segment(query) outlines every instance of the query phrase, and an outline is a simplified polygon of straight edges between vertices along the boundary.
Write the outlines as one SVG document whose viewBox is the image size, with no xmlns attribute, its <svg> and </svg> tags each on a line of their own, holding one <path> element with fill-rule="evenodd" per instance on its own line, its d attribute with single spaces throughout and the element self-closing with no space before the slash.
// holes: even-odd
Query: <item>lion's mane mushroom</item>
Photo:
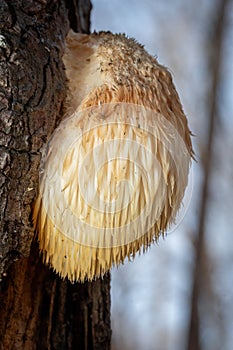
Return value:
<svg viewBox="0 0 233 350">
<path fill-rule="evenodd" d="M 34 222 L 38 237 L 40 249 L 43 253 L 44 261 L 52 266 L 63 278 L 67 277 L 72 281 L 91 280 L 102 275 L 113 266 L 123 262 L 126 257 L 131 258 L 141 249 L 145 250 L 151 242 L 158 239 L 174 221 L 181 204 L 187 184 L 190 165 L 193 153 L 188 125 L 177 93 L 172 81 L 171 74 L 151 56 L 134 40 L 121 35 L 114 35 L 108 32 L 88 35 L 77 34 L 71 31 L 67 36 L 65 53 L 63 58 L 69 87 L 69 96 L 67 100 L 67 112 L 64 120 L 56 130 L 49 142 L 42 158 L 40 173 L 40 191 L 34 207 Z"/>
</svg>

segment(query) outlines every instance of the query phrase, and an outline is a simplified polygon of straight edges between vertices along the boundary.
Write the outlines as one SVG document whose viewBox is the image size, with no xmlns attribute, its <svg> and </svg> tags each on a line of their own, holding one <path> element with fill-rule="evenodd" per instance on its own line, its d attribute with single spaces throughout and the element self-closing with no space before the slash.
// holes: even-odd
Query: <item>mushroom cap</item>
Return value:
<svg viewBox="0 0 233 350">
<path fill-rule="evenodd" d="M 181 205 L 188 179 L 188 174 L 193 153 L 187 121 L 169 72 L 133 40 L 121 35 L 106 33 L 84 35 L 72 33 L 68 35 L 64 59 L 69 88 L 66 117 L 55 131 L 43 154 L 40 171 L 40 191 L 34 207 L 34 222 L 38 237 L 40 249 L 43 253 L 44 261 L 52 266 L 63 278 L 68 277 L 72 282 L 77 281 L 92 280 L 103 275 L 113 266 L 123 262 L 127 256 L 130 260 L 140 250 L 144 250 L 163 233 L 172 224 Z"/>
</svg>

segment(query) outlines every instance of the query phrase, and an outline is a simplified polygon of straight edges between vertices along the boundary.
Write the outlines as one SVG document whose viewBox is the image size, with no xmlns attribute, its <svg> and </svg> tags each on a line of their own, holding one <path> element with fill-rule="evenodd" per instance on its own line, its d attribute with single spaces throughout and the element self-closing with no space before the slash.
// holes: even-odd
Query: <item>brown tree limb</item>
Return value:
<svg viewBox="0 0 233 350">
<path fill-rule="evenodd" d="M 208 209 L 209 191 L 213 161 L 214 137 L 217 117 L 218 117 L 219 106 L 218 93 L 220 90 L 221 79 L 222 59 L 223 52 L 222 48 L 226 26 L 227 12 L 227 7 L 229 0 L 219 0 L 215 12 L 215 18 L 213 18 L 212 27 L 212 37 L 208 38 L 208 46 L 210 47 L 209 58 L 209 75 L 212 80 L 209 89 L 209 94 L 208 103 L 209 101 L 208 132 L 206 150 L 203 161 L 203 181 L 201 198 L 200 203 L 200 212 L 198 230 L 195 245 L 196 256 L 193 277 L 193 284 L 191 300 L 191 310 L 187 350 L 197 350 L 201 349 L 200 332 L 200 320 L 198 307 L 201 293 L 201 279 L 205 249 L 205 232 L 206 218 Z"/>
</svg>

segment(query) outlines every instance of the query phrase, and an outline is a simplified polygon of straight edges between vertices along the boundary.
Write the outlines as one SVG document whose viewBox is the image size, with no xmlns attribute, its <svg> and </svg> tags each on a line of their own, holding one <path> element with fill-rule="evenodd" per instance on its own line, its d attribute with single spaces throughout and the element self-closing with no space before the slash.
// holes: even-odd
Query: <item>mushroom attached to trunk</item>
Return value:
<svg viewBox="0 0 233 350">
<path fill-rule="evenodd" d="M 102 275 L 113 266 L 122 263 L 126 257 L 131 258 L 139 251 L 144 250 L 170 227 L 174 221 L 181 204 L 187 184 L 190 165 L 193 153 L 188 125 L 177 93 L 172 81 L 171 74 L 151 56 L 134 40 L 121 35 L 102 32 L 89 35 L 77 34 L 71 31 L 67 36 L 65 53 L 63 58 L 69 87 L 67 102 L 66 116 L 54 133 L 45 150 L 42 159 L 40 173 L 40 191 L 34 207 L 34 222 L 38 237 L 40 249 L 43 253 L 44 261 L 52 266 L 63 278 L 67 277 L 72 281 L 92 280 Z"/>
</svg>

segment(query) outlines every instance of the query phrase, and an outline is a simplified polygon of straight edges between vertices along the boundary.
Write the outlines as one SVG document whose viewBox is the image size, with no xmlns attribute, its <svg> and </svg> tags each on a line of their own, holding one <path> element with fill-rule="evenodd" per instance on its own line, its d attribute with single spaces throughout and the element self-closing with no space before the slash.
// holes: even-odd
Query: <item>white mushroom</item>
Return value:
<svg viewBox="0 0 233 350">
<path fill-rule="evenodd" d="M 66 117 L 55 131 L 48 145 L 41 164 L 40 192 L 36 201 L 34 211 L 34 222 L 38 237 L 40 249 L 43 253 L 44 261 L 52 266 L 63 278 L 67 277 L 72 281 L 92 280 L 97 277 L 101 276 L 113 266 L 122 263 L 126 257 L 131 258 L 141 249 L 145 250 L 153 241 L 158 239 L 174 221 L 181 204 L 187 184 L 190 165 L 193 153 L 187 121 L 169 72 L 132 39 L 128 39 L 123 35 L 114 35 L 108 32 L 88 35 L 76 34 L 71 31 L 67 37 L 65 54 L 63 58 L 68 79 L 69 93 Z"/>
</svg>

